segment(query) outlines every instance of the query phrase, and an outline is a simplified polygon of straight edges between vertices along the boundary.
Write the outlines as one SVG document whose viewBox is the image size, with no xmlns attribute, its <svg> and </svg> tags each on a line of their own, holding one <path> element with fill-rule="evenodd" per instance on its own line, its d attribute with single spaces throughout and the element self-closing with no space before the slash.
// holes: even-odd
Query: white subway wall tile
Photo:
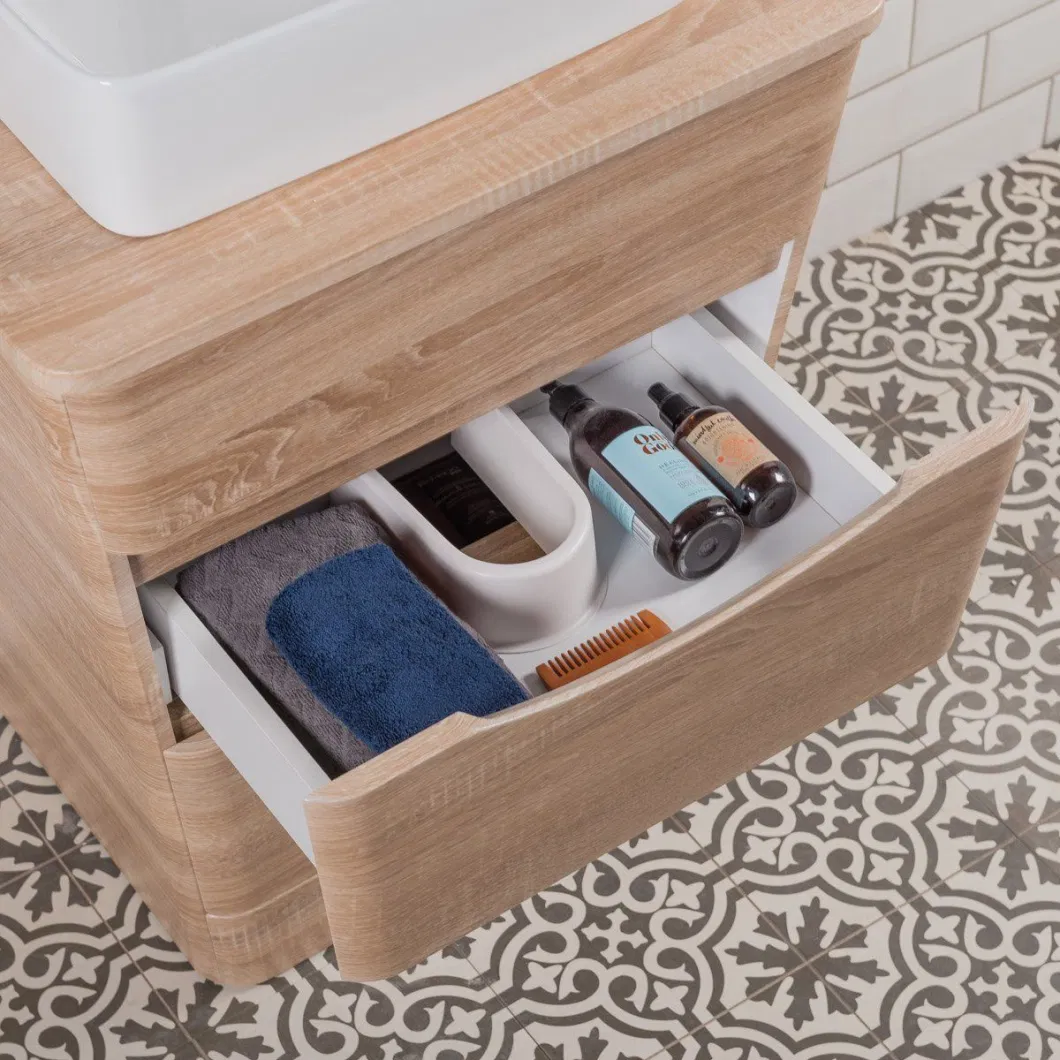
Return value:
<svg viewBox="0 0 1060 1060">
<path fill-rule="evenodd" d="M 909 71 L 850 100 L 843 116 L 832 160 L 828 181 L 835 182 L 893 154 L 903 148 L 976 112 L 978 107 L 986 40 L 982 37 Z"/>
<path fill-rule="evenodd" d="M 893 220 L 899 172 L 899 156 L 895 155 L 857 174 L 827 188 L 823 194 L 808 245 L 807 256 L 812 259 Z"/>
<path fill-rule="evenodd" d="M 984 107 L 1060 73 L 1060 0 L 1053 0 L 1049 4 L 996 30 L 989 35 L 983 98 Z"/>
<path fill-rule="evenodd" d="M 1052 92 L 1052 99 L 1048 126 L 1046 132 L 1046 143 L 1052 143 L 1060 140 L 1060 76 L 1053 81 Z"/>
<path fill-rule="evenodd" d="M 903 153 L 898 200 L 898 214 L 904 214 L 1041 145 L 1051 86 L 1043 83 L 982 112 L 908 149 Z"/>
<path fill-rule="evenodd" d="M 878 28 L 862 43 L 860 55 L 851 81 L 850 95 L 858 94 L 904 72 L 909 66 L 914 6 L 914 0 L 889 0 L 885 5 L 883 19 Z"/>
<path fill-rule="evenodd" d="M 913 46 L 913 63 L 918 64 L 1040 6 L 1048 0 L 917 0 L 916 19 Z"/>
</svg>

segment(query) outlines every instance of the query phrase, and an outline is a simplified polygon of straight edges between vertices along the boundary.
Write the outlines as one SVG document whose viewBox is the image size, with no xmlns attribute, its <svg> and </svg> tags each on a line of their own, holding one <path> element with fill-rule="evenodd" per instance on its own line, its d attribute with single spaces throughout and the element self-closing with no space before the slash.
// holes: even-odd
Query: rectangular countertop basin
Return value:
<svg viewBox="0 0 1060 1060">
<path fill-rule="evenodd" d="M 104 226 L 124 235 L 150 235 L 180 227 L 420 127 L 601 44 L 674 7 L 679 0 L 23 0 L 0 0 L 0 118 L 87 213 Z"/>
</svg>

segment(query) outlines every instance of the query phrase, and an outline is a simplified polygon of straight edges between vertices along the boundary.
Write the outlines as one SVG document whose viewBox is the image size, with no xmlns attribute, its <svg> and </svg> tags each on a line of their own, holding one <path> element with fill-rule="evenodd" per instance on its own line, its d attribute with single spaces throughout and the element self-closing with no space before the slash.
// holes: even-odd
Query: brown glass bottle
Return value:
<svg viewBox="0 0 1060 1060">
<path fill-rule="evenodd" d="M 692 581 L 707 575 L 727 561 L 737 549 L 742 535 L 742 522 L 722 493 L 648 421 L 629 410 L 601 405 L 576 385 L 551 384 L 543 389 L 550 397 L 550 412 L 568 431 L 573 468 L 590 492 L 628 531 L 650 549 L 661 566 L 676 577 Z"/>
<path fill-rule="evenodd" d="M 797 497 L 797 487 L 790 470 L 727 410 L 720 406 L 695 404 L 684 395 L 673 391 L 660 382 L 649 387 L 648 393 L 659 408 L 662 421 L 673 433 L 675 446 L 704 472 L 729 500 L 748 526 L 759 529 L 771 526 L 789 512 Z"/>
</svg>

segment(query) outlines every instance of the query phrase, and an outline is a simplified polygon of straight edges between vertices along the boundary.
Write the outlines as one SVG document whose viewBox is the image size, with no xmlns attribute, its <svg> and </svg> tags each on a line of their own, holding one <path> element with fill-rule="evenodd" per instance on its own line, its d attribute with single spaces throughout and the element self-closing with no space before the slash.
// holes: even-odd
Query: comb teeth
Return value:
<svg viewBox="0 0 1060 1060">
<path fill-rule="evenodd" d="M 618 623 L 537 667 L 538 674 L 548 689 L 558 688 L 619 659 L 671 632 L 670 628 L 650 610 L 644 610 Z"/>
</svg>

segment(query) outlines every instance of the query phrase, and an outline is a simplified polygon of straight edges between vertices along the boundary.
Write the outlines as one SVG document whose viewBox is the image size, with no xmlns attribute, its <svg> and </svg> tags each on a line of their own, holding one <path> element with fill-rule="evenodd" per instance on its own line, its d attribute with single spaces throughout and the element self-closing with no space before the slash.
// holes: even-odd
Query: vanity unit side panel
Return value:
<svg viewBox="0 0 1060 1060">
<path fill-rule="evenodd" d="M 27 742 L 64 793 L 192 962 L 206 975 L 214 969 L 214 955 L 203 908 L 162 754 L 174 740 L 127 560 L 106 553 L 83 482 L 76 448 L 62 404 L 32 394 L 0 359 L 0 582 L 0 711 Z"/>
</svg>

